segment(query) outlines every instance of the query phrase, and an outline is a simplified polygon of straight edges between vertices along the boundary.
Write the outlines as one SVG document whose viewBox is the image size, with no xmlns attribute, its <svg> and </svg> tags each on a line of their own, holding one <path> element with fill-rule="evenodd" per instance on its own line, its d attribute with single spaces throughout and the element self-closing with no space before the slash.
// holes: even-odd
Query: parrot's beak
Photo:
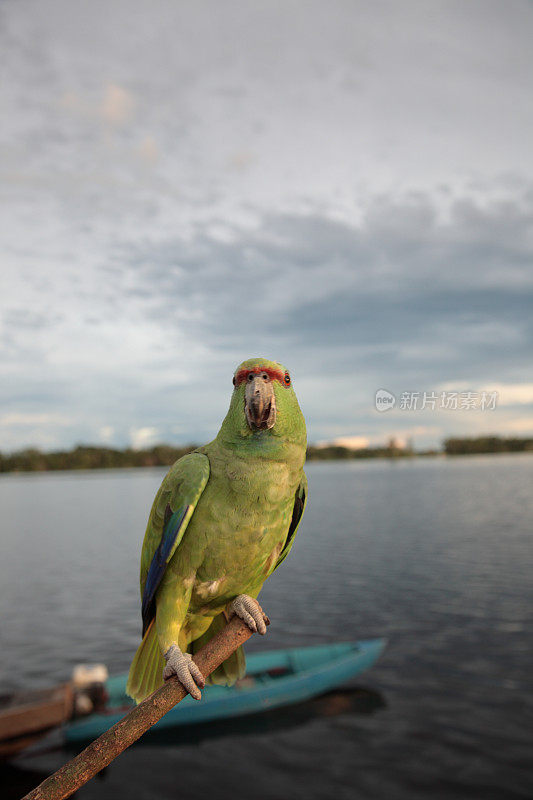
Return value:
<svg viewBox="0 0 533 800">
<path fill-rule="evenodd" d="M 271 381 L 265 381 L 259 374 L 254 380 L 247 382 L 245 394 L 245 414 L 249 427 L 253 430 L 265 430 L 273 427 L 276 420 L 276 406 L 273 385 Z"/>
</svg>

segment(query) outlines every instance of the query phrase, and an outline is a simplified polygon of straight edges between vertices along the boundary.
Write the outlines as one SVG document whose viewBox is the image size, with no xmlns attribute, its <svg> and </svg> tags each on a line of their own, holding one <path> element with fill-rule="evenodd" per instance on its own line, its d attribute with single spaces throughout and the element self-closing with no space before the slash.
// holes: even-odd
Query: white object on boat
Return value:
<svg viewBox="0 0 533 800">
<path fill-rule="evenodd" d="M 96 683 L 105 683 L 109 676 L 107 667 L 103 664 L 79 664 L 74 667 L 72 674 L 72 681 L 76 689 L 82 689 Z"/>
</svg>

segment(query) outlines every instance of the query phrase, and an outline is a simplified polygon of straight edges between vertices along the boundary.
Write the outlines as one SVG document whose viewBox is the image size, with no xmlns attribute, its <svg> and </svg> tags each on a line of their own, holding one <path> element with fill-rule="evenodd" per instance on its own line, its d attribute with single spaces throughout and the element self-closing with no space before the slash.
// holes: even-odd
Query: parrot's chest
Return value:
<svg viewBox="0 0 533 800">
<path fill-rule="evenodd" d="M 259 465 L 255 469 L 237 462 L 213 475 L 203 495 L 194 518 L 196 532 L 210 530 L 203 562 L 197 573 L 194 592 L 195 604 L 204 603 L 216 604 L 239 593 L 248 593 L 259 588 L 275 566 L 287 537 L 299 476 L 293 476 L 288 466 L 282 463 Z"/>
</svg>

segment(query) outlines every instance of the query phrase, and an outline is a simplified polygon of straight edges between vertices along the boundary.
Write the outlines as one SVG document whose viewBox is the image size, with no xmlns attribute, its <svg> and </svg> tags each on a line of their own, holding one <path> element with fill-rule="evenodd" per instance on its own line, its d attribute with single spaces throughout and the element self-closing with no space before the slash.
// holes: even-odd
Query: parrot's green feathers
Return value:
<svg viewBox="0 0 533 800">
<path fill-rule="evenodd" d="M 169 471 L 154 501 L 148 523 L 141 556 L 141 585 L 143 628 L 143 636 L 155 614 L 155 595 L 163 577 L 167 566 L 181 542 L 198 501 L 208 481 L 210 470 L 208 457 L 199 453 L 191 453 L 178 460 Z"/>
<path fill-rule="evenodd" d="M 281 454 L 286 444 L 306 447 L 306 433 L 305 422 L 295 394 L 289 372 L 282 364 L 262 358 L 254 358 L 241 363 L 234 374 L 234 388 L 229 409 L 217 438 L 228 444 L 233 443 L 239 447 L 246 445 L 250 448 L 268 450 L 272 453 L 277 448 Z M 244 412 L 246 381 L 238 382 L 239 375 L 266 369 L 271 376 L 278 375 L 279 379 L 273 378 L 272 383 L 277 411 L 276 425 L 270 430 L 255 431 L 250 429 Z M 285 376 L 289 376 L 289 384 L 285 380 Z"/>
<path fill-rule="evenodd" d="M 303 471 L 306 449 L 305 423 L 293 388 L 291 374 L 281 363 L 258 357 L 241 363 L 233 375 L 233 389 L 229 408 L 216 439 L 179 460 L 171 467 L 155 498 L 149 518 L 141 556 L 141 586 L 143 621 L 143 639 L 130 669 L 127 692 L 138 701 L 161 685 L 165 654 L 177 652 L 193 654 L 227 624 L 230 606 L 239 594 L 256 599 L 264 582 L 289 554 L 307 502 L 307 481 Z M 211 677 L 211 682 L 231 684 L 245 673 L 244 651 L 240 648 Z"/>
<path fill-rule="evenodd" d="M 177 460 L 167 474 L 154 500 L 148 522 L 143 544 L 141 556 L 141 593 L 143 592 L 148 570 L 154 554 L 160 543 L 165 526 L 165 517 L 168 507 L 175 513 L 189 505 L 189 510 L 182 525 L 181 535 L 175 543 L 172 555 L 181 540 L 191 516 L 208 480 L 210 470 L 208 457 L 200 453 L 193 452 Z"/>
<path fill-rule="evenodd" d="M 294 538 L 304 512 L 307 501 L 308 485 L 307 479 L 305 473 L 302 473 L 302 480 L 296 492 L 295 499 L 290 526 L 285 543 L 274 569 L 276 569 L 284 560 L 290 552 L 294 542 Z"/>
</svg>

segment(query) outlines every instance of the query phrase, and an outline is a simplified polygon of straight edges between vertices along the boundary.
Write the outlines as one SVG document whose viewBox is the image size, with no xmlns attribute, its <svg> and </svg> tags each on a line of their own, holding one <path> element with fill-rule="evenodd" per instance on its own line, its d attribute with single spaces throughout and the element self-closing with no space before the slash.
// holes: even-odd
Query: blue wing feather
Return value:
<svg viewBox="0 0 533 800">
<path fill-rule="evenodd" d="M 154 616 L 154 597 L 163 577 L 168 561 L 188 512 L 191 506 L 185 505 L 179 507 L 170 517 L 165 526 L 161 540 L 150 564 L 142 598 L 143 637 Z"/>
</svg>

